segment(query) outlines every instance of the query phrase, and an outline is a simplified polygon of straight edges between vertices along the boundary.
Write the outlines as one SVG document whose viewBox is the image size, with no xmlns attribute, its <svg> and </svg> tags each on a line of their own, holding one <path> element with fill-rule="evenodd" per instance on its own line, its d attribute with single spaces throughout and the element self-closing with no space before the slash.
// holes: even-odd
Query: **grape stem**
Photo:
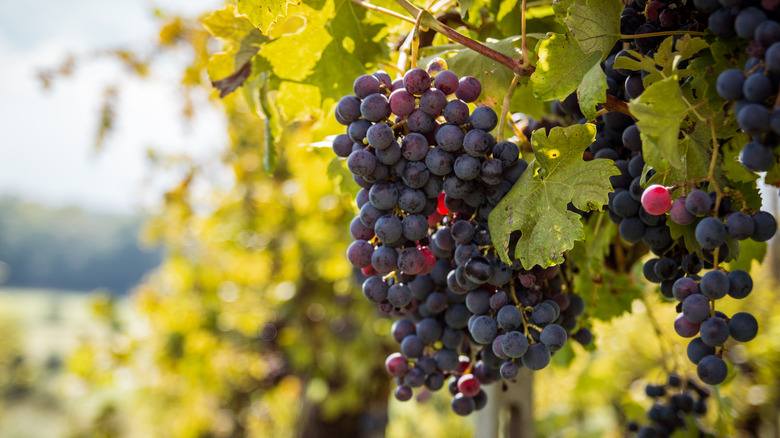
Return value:
<svg viewBox="0 0 780 438">
<path fill-rule="evenodd" d="M 504 141 L 504 132 L 506 124 L 506 119 L 508 115 L 511 102 L 511 97 L 514 91 L 518 81 L 519 76 L 515 74 L 511 83 L 505 95 L 502 103 L 501 114 L 499 118 L 499 124 L 497 136 L 498 138 L 498 142 Z"/>
<path fill-rule="evenodd" d="M 420 22 L 421 26 L 429 28 L 470 49 L 509 68 L 516 74 L 520 76 L 530 76 L 536 69 L 532 66 L 523 64 L 521 60 L 515 59 L 505 55 L 482 44 L 462 34 L 438 21 L 434 16 L 427 12 L 418 8 L 406 0 L 394 0 L 401 6 L 411 15 L 416 17 L 422 13 Z"/>
<path fill-rule="evenodd" d="M 417 16 L 412 33 L 411 54 L 411 65 L 412 69 L 417 68 L 417 62 L 419 46 L 420 38 L 419 36 L 421 19 L 423 15 L 424 10 L 420 10 L 420 12 Z"/>
<path fill-rule="evenodd" d="M 619 39 L 627 39 L 646 38 L 666 36 L 681 35 L 685 35 L 702 36 L 706 34 L 704 32 L 690 31 L 664 31 L 660 32 L 654 32 L 642 34 L 634 35 L 629 35 L 619 34 Z"/>
<path fill-rule="evenodd" d="M 661 351 L 661 355 L 663 356 L 662 364 L 664 369 L 668 374 L 669 370 L 665 358 L 670 357 L 667 353 L 663 335 L 659 325 L 653 313 L 651 306 L 646 297 L 644 293 L 639 296 L 639 298 L 645 306 L 647 316 L 655 333 L 659 343 L 659 347 Z M 676 358 L 674 359 L 676 363 Z"/>
<path fill-rule="evenodd" d="M 521 21 L 521 39 L 522 61 L 523 65 L 529 65 L 529 60 L 527 52 L 526 24 L 526 14 L 527 2 L 526 0 L 522 0 Z"/>
<path fill-rule="evenodd" d="M 632 117 L 633 117 L 628 107 L 627 103 L 621 100 L 614 96 L 607 94 L 606 97 L 606 102 L 603 103 L 603 108 L 610 112 L 612 111 L 616 111 Z"/>
<path fill-rule="evenodd" d="M 415 20 L 391 10 L 387 9 L 359 0 L 350 0 L 354 3 L 367 9 L 375 11 L 414 24 Z"/>
</svg>

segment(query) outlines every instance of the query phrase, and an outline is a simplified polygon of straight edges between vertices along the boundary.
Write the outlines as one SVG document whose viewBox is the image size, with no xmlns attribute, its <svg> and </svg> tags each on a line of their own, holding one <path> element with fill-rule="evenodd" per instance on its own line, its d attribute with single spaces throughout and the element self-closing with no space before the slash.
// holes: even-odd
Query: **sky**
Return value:
<svg viewBox="0 0 780 438">
<path fill-rule="evenodd" d="M 95 212 L 129 213 L 152 209 L 159 203 L 161 193 L 175 181 L 177 174 L 153 172 L 145 156 L 149 147 L 171 154 L 186 153 L 195 157 L 218 160 L 226 141 L 223 116 L 206 104 L 206 92 L 201 96 L 200 113 L 191 123 L 185 123 L 180 116 L 181 98 L 176 84 L 185 58 L 168 60 L 145 81 L 124 73 L 117 63 L 106 60 L 88 61 L 78 67 L 73 76 L 55 81 L 52 88 L 44 91 L 35 75 L 38 70 L 58 66 L 67 54 L 87 56 L 97 50 L 118 47 L 141 50 L 150 47 L 156 38 L 157 22 L 153 13 L 154 9 L 191 16 L 219 8 L 222 2 L 218 0 L 80 0 L 74 3 L 52 0 L 0 1 L 0 195 L 11 195 L 52 206 L 78 205 Z M 104 87 L 120 83 L 116 129 L 108 138 L 101 152 L 94 147 Z"/>
</svg>

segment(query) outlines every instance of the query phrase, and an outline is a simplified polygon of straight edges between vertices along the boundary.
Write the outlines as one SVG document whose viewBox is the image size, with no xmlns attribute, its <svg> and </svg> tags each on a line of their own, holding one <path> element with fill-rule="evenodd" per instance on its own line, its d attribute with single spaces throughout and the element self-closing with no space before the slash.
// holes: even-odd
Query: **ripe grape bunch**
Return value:
<svg viewBox="0 0 780 438">
<path fill-rule="evenodd" d="M 688 429 L 692 426 L 699 428 L 693 431 L 687 430 L 688 434 L 696 434 L 687 436 L 707 436 L 705 431 L 698 424 L 695 420 L 707 413 L 707 401 L 710 396 L 709 392 L 692 379 L 684 380 L 676 374 L 669 374 L 666 384 L 658 385 L 648 384 L 645 389 L 645 394 L 653 399 L 653 405 L 647 413 L 650 424 L 643 426 L 634 421 L 628 423 L 629 434 L 638 438 L 650 438 L 672 436 L 676 431 Z"/>
<path fill-rule="evenodd" d="M 778 137 L 780 133 L 780 110 L 777 99 L 778 87 L 776 76 L 780 71 L 780 24 L 777 20 L 776 12 L 765 8 L 775 9 L 776 5 L 761 2 L 747 3 L 735 0 L 718 1 L 714 0 L 704 0 L 714 11 L 710 18 L 710 28 L 713 33 L 721 37 L 737 36 L 741 39 L 750 42 L 746 50 L 750 57 L 746 63 L 743 71 L 736 69 L 725 70 L 719 76 L 716 83 L 717 92 L 724 99 L 737 102 L 734 109 L 738 124 L 745 133 L 752 137 L 752 141 L 745 144 L 742 149 L 740 158 L 744 167 L 752 171 L 758 172 L 770 170 L 777 161 L 778 151 Z"/>
<path fill-rule="evenodd" d="M 501 379 L 514 380 L 522 367 L 537 371 L 550 364 L 551 355 L 563 347 L 570 336 L 582 344 L 592 343 L 592 333 L 577 320 L 584 311 L 584 300 L 563 288 L 562 272 L 557 267 L 524 269 L 518 262 L 511 266 L 501 261 L 495 253 L 487 223 L 490 212 L 501 201 L 527 167 L 515 143 L 495 140 L 491 132 L 499 123 L 495 110 L 486 106 L 468 107 L 480 97 L 481 83 L 468 75 L 460 78 L 437 59 L 425 69 L 413 68 L 394 82 L 385 71 L 359 77 L 354 81 L 354 94 L 341 98 L 336 107 L 336 119 L 348 129 L 332 141 L 335 154 L 344 158 L 360 189 L 356 201 L 361 213 L 351 223 L 350 230 L 355 241 L 348 247 L 347 258 L 365 276 L 362 287 L 365 297 L 385 313 L 400 317 L 392 326 L 392 334 L 401 351 L 389 355 L 384 366 L 398 384 L 394 396 L 403 402 L 412 398 L 415 387 L 436 391 L 447 385 L 452 397 L 452 411 L 465 416 L 487 404 L 487 396 L 481 386 Z"/>
<path fill-rule="evenodd" d="M 695 338 L 688 344 L 687 353 L 690 361 L 696 365 L 699 378 L 706 383 L 713 385 L 723 383 L 727 374 L 727 366 L 722 358 L 726 342 L 730 339 L 741 342 L 751 341 L 757 335 L 758 323 L 754 316 L 745 312 L 736 313 L 730 317 L 715 309 L 717 301 L 728 296 L 737 299 L 746 298 L 752 290 L 753 282 L 749 274 L 742 270 L 727 271 L 717 265 L 729 257 L 728 239 L 739 241 L 750 238 L 759 242 L 766 242 L 776 233 L 777 222 L 771 214 L 761 211 L 751 216 L 742 211 L 732 211 L 730 198 L 722 198 L 716 208 L 717 194 L 695 189 L 669 203 L 670 195 L 664 188 L 657 186 L 646 202 L 660 202 L 669 212 L 669 219 L 678 225 L 690 228 L 706 259 L 701 260 L 695 253 L 688 251 L 684 245 L 675 245 L 659 258 L 650 259 L 644 266 L 644 274 L 647 280 L 661 284 L 661 291 L 668 298 L 675 298 L 679 303 L 677 308 L 680 313 L 674 323 L 676 333 L 685 338 Z M 704 268 L 711 269 L 700 277 L 699 272 Z"/>
</svg>

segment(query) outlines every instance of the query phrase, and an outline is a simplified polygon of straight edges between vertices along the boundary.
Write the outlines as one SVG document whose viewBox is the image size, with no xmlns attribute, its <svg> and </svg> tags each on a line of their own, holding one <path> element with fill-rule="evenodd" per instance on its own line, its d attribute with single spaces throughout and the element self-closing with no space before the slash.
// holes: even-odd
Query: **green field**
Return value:
<svg viewBox="0 0 780 438">
<path fill-rule="evenodd" d="M 98 294 L 82 292 L 45 289 L 22 289 L 0 288 L 0 380 L 0 438 L 59 437 L 86 436 L 78 432 L 87 430 L 103 401 L 120 394 L 92 394 L 72 374 L 60 372 L 67 368 L 68 357 L 85 340 L 105 339 L 109 334 L 106 324 L 100 324 L 92 309 Z M 128 298 L 121 298 L 117 303 L 116 310 L 127 316 Z"/>
</svg>

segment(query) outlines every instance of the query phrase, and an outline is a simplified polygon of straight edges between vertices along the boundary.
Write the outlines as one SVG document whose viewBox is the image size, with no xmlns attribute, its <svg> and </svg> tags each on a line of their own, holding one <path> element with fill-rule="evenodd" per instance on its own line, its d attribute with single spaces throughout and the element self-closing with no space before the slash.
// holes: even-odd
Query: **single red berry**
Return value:
<svg viewBox="0 0 780 438">
<path fill-rule="evenodd" d="M 371 264 L 370 266 L 361 269 L 362 272 L 364 276 L 368 277 L 372 277 L 378 274 L 378 273 Z"/>
<path fill-rule="evenodd" d="M 472 374 L 465 374 L 459 378 L 458 383 L 458 389 L 464 396 L 469 397 L 473 397 L 479 392 L 480 388 L 480 384 L 476 377 Z"/>
<path fill-rule="evenodd" d="M 443 215 L 447 215 L 449 212 L 444 203 L 445 193 L 440 193 L 438 196 L 438 201 L 437 212 Z"/>
<path fill-rule="evenodd" d="M 642 207 L 651 215 L 660 215 L 666 213 L 671 206 L 671 196 L 666 188 L 660 185 L 655 184 L 645 189 L 642 195 L 641 200 Z"/>
<path fill-rule="evenodd" d="M 405 375 L 409 371 L 409 366 L 408 359 L 401 354 L 396 352 L 387 357 L 385 364 L 387 370 L 390 375 L 396 377 Z"/>
</svg>

